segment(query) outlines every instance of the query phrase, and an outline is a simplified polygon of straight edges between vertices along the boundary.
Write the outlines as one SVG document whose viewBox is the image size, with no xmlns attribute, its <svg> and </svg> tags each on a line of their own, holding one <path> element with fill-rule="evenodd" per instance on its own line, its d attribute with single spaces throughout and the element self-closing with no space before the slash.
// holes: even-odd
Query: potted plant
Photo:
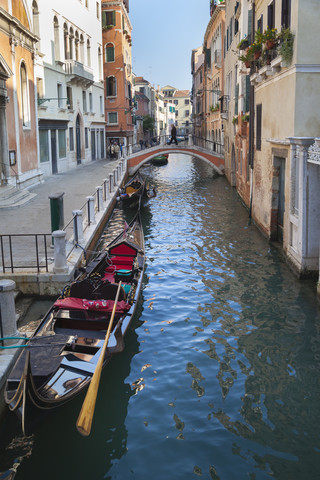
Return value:
<svg viewBox="0 0 320 480">
<path fill-rule="evenodd" d="M 263 38 L 264 39 L 263 41 L 265 44 L 267 50 L 273 49 L 275 45 L 278 37 L 277 29 L 270 29 L 269 27 L 264 31 Z"/>
<path fill-rule="evenodd" d="M 278 37 L 280 42 L 279 52 L 280 56 L 281 54 L 282 60 L 286 65 L 290 65 L 291 61 L 292 61 L 294 36 L 289 28 L 285 29 L 283 29 L 280 33 Z"/>
<path fill-rule="evenodd" d="M 238 116 L 234 116 L 232 120 L 233 125 L 239 124 L 238 123 Z"/>
<path fill-rule="evenodd" d="M 252 62 L 254 58 L 253 56 L 253 52 L 248 48 L 245 54 L 238 57 L 240 61 L 244 62 L 246 67 L 246 68 L 250 68 Z"/>
<path fill-rule="evenodd" d="M 241 121 L 244 122 L 248 122 L 249 120 L 249 114 L 247 113 L 243 115 L 242 114 Z"/>
<path fill-rule="evenodd" d="M 259 43 L 255 42 L 251 44 L 249 48 L 250 52 L 252 52 L 254 60 L 256 60 L 260 58 L 262 50 L 262 43 Z"/>
<path fill-rule="evenodd" d="M 248 48 L 249 44 L 249 42 L 247 38 L 243 38 L 239 43 L 237 46 L 238 49 L 242 51 L 247 49 L 245 48 Z"/>
</svg>

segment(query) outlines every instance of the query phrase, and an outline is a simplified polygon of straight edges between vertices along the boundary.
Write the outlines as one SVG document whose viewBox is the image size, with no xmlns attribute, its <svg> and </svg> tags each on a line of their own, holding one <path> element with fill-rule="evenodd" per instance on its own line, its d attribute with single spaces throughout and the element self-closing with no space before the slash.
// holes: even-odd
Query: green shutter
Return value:
<svg viewBox="0 0 320 480">
<path fill-rule="evenodd" d="M 211 65 L 211 49 L 209 48 L 210 49 L 206 49 L 206 63 L 209 68 Z"/>
<path fill-rule="evenodd" d="M 253 14 L 252 9 L 248 11 L 248 36 L 250 40 L 249 39 L 249 43 L 251 43 L 252 33 L 252 22 Z"/>
<path fill-rule="evenodd" d="M 235 107 L 234 114 L 237 115 L 238 115 L 238 108 L 239 92 L 239 85 L 237 82 L 235 89 Z"/>
<path fill-rule="evenodd" d="M 249 112 L 250 108 L 250 75 L 246 75 L 245 80 L 246 78 L 245 93 L 245 112 Z"/>
</svg>

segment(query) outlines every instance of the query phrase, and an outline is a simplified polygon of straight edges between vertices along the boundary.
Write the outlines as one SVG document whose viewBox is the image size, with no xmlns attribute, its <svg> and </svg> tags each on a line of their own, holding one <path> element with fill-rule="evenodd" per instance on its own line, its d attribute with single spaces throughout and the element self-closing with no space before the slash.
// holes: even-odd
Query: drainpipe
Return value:
<svg viewBox="0 0 320 480">
<path fill-rule="evenodd" d="M 249 215 L 249 219 L 251 219 L 252 215 L 253 186 L 253 180 L 254 158 L 254 125 L 255 103 L 255 94 L 254 85 L 250 85 L 250 106 L 249 111 L 250 109 L 249 122 L 249 154 L 250 176 L 250 192 Z M 255 0 L 252 0 L 252 18 L 251 37 L 251 41 L 255 40 L 254 39 L 255 29 Z M 251 66 L 250 71 L 250 75 L 254 74 L 253 73 L 253 66 Z"/>
</svg>

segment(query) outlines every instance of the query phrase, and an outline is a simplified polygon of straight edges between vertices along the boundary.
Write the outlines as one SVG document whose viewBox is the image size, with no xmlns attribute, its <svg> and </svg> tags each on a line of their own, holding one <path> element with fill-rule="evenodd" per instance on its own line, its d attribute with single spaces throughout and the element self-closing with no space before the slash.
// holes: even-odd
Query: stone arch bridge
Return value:
<svg viewBox="0 0 320 480">
<path fill-rule="evenodd" d="M 128 146 L 124 154 L 127 159 L 128 171 L 129 175 L 133 175 L 143 164 L 148 162 L 155 156 L 163 154 L 187 154 L 198 158 L 212 165 L 215 171 L 220 175 L 224 175 L 224 154 L 222 145 L 212 142 L 205 141 L 201 139 L 194 139 L 189 135 L 189 139 L 181 144 L 175 145 L 167 145 L 163 143 L 158 145 L 134 152 L 131 145 Z"/>
</svg>

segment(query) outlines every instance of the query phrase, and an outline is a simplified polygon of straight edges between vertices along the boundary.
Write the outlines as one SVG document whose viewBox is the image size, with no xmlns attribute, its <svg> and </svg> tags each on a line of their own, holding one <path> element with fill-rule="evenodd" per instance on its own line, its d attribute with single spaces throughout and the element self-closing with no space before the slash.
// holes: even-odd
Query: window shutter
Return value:
<svg viewBox="0 0 320 480">
<path fill-rule="evenodd" d="M 206 61 L 207 67 L 211 67 L 211 50 L 212 49 L 208 48 L 206 50 Z"/>
<path fill-rule="evenodd" d="M 261 145 L 262 125 L 262 104 L 258 104 L 256 107 L 256 150 L 262 151 L 261 150 Z"/>
<path fill-rule="evenodd" d="M 252 43 L 252 20 L 253 14 L 252 10 L 249 10 L 248 13 L 248 33 L 249 43 Z"/>
<path fill-rule="evenodd" d="M 234 114 L 237 115 L 238 115 L 238 109 L 239 93 L 239 84 L 237 83 L 235 87 L 235 107 Z"/>
<path fill-rule="evenodd" d="M 245 79 L 246 83 L 245 88 L 245 112 L 249 112 L 250 108 L 250 75 L 246 75 Z"/>
</svg>

